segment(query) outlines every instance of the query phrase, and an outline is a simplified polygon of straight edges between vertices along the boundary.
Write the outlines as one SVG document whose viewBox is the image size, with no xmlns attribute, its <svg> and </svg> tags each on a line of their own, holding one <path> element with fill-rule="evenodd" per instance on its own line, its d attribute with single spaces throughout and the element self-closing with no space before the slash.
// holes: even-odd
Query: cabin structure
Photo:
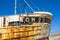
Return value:
<svg viewBox="0 0 60 40">
<path fill-rule="evenodd" d="M 0 17 L 0 40 L 48 40 L 49 38 L 50 26 L 52 18 L 52 14 L 48 12 L 35 12 L 31 14 L 25 14 L 13 15 Z"/>
</svg>

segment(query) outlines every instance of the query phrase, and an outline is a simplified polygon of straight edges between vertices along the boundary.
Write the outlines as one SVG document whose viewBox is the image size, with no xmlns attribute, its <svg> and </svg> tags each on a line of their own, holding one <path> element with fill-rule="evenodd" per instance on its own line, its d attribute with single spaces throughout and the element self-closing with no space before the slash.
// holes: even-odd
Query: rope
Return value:
<svg viewBox="0 0 60 40">
<path fill-rule="evenodd" d="M 30 9 L 34 12 L 33 8 L 28 4 L 26 0 L 23 1 L 26 3 L 29 8 L 32 8 Z"/>
</svg>

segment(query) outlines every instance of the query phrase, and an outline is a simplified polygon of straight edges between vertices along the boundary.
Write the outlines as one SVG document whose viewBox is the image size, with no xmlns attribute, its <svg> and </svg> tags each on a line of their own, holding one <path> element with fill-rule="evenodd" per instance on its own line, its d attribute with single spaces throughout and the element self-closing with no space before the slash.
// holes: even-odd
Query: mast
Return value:
<svg viewBox="0 0 60 40">
<path fill-rule="evenodd" d="M 16 11 L 17 6 L 16 8 L 17 4 L 17 0 L 15 0 L 15 2 L 14 13 L 16 16 L 17 10 Z"/>
<path fill-rule="evenodd" d="M 17 12 L 17 0 L 15 0 L 15 2 L 14 13 L 16 16 Z M 30 6 L 26 0 L 23 1 L 27 4 L 27 5 L 30 9 L 31 8 L 32 11 L 34 12 L 33 8 Z"/>
</svg>

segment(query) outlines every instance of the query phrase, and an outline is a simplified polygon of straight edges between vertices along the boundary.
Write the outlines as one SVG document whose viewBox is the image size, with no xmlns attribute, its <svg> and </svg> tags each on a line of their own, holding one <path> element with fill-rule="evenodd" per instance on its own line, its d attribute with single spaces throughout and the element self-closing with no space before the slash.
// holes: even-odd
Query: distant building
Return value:
<svg viewBox="0 0 60 40">
<path fill-rule="evenodd" d="M 50 35 L 49 39 L 52 40 L 60 40 L 60 33 L 54 33 Z"/>
</svg>

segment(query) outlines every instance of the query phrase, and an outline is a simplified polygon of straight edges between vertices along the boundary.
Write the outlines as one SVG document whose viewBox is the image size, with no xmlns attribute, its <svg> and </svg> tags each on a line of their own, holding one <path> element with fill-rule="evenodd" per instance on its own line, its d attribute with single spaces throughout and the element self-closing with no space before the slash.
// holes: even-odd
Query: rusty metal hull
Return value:
<svg viewBox="0 0 60 40">
<path fill-rule="evenodd" d="M 42 38 L 36 40 L 49 40 L 49 37 L 44 37 Z"/>
</svg>

